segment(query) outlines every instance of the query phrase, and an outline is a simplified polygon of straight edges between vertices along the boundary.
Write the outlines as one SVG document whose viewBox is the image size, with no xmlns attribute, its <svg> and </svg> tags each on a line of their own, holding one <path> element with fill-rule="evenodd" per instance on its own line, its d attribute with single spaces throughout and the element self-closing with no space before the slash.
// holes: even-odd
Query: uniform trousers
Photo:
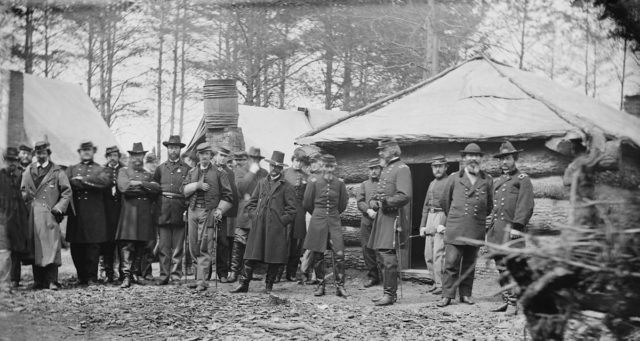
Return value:
<svg viewBox="0 0 640 341">
<path fill-rule="evenodd" d="M 367 247 L 368 242 L 371 234 L 372 228 L 372 224 L 362 223 L 360 229 L 360 238 L 364 261 L 367 272 L 367 277 L 373 281 L 377 282 L 381 279 L 380 269 L 378 265 L 378 257 L 375 250 Z"/>
<path fill-rule="evenodd" d="M 97 281 L 98 275 L 98 267 L 100 251 L 100 243 L 71 243 L 70 250 L 72 259 L 77 272 L 77 277 L 80 284 L 85 284 L 89 281 Z"/>
<path fill-rule="evenodd" d="M 160 269 L 160 281 L 180 280 L 183 274 L 182 269 L 182 261 L 184 250 L 185 229 L 183 224 L 178 225 L 163 225 L 159 226 L 159 232 L 158 253 Z"/>
<path fill-rule="evenodd" d="M 456 245 L 447 243 L 445 246 L 445 266 L 443 280 L 443 297 L 452 299 L 456 297 L 456 291 L 461 296 L 471 296 L 475 273 L 475 269 L 479 247 L 467 245 Z"/>
</svg>

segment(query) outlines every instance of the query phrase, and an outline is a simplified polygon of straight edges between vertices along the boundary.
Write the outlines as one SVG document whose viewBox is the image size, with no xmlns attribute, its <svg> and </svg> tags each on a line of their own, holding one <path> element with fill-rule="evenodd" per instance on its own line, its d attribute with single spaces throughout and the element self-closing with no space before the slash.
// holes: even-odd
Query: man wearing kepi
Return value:
<svg viewBox="0 0 640 341">
<path fill-rule="evenodd" d="M 493 156 L 499 159 L 502 175 L 493 182 L 493 209 L 490 219 L 490 223 L 487 233 L 487 242 L 495 244 L 502 244 L 514 240 L 520 240 L 510 245 L 513 247 L 525 247 L 522 233 L 526 232 L 526 227 L 533 213 L 534 204 L 532 183 L 527 174 L 520 172 L 516 166 L 519 154 L 522 150 L 517 149 L 508 141 L 501 144 L 499 153 Z M 508 316 L 517 314 L 517 295 L 512 290 L 503 291 L 503 304 L 492 311 L 497 312 L 505 312 Z M 495 258 L 496 264 L 501 276 L 500 282 L 505 285 L 510 279 L 506 267 L 506 262 L 514 262 L 515 264 L 527 261 L 515 258 L 505 261 L 503 255 Z"/>
<path fill-rule="evenodd" d="M 270 293 L 273 287 L 278 268 L 287 262 L 288 250 L 288 240 L 289 232 L 295 216 L 296 208 L 294 188 L 284 180 L 282 173 L 284 165 L 284 152 L 274 151 L 271 159 L 266 160 L 270 165 L 270 172 L 268 177 L 261 180 L 255 189 L 245 209 L 253 220 L 253 224 L 249 232 L 244 259 L 244 267 L 239 285 L 230 292 L 235 293 L 243 293 L 248 291 L 254 268 L 260 262 L 267 264 L 267 271 L 265 292 Z"/>
<path fill-rule="evenodd" d="M 210 272 L 210 267 L 215 255 L 217 226 L 223 218 L 223 214 L 231 208 L 233 195 L 227 174 L 221 171 L 212 163 L 213 151 L 209 143 L 205 142 L 197 145 L 197 152 L 199 160 L 198 165 L 190 170 L 182 185 L 182 192 L 189 201 L 188 218 L 188 230 L 190 253 L 197 263 L 196 272 L 197 283 L 191 283 L 188 287 L 200 291 L 206 291 L 208 287 L 206 280 Z"/>
<path fill-rule="evenodd" d="M 29 227 L 33 232 L 34 257 L 33 275 L 35 288 L 48 288 L 54 290 L 59 289 L 58 278 L 58 268 L 61 264 L 61 233 L 59 225 L 72 200 L 72 190 L 68 178 L 62 168 L 50 160 L 51 151 L 48 142 L 37 142 L 35 146 L 36 161 L 27 167 L 23 175 L 21 185 L 22 196 L 29 208 Z"/>
<path fill-rule="evenodd" d="M 491 212 L 493 205 L 492 187 L 493 183 L 491 176 L 480 170 L 480 162 L 484 154 L 479 146 L 474 143 L 470 143 L 461 151 L 463 168 L 448 177 L 441 203 L 446 215 L 445 248 L 445 262 L 443 280 L 443 299 L 437 304 L 440 308 L 449 305 L 458 291 L 460 302 L 466 304 L 474 304 L 471 297 L 478 251 L 479 247 L 458 239 L 460 237 L 465 237 L 483 242 L 485 238 L 486 224 L 486 217 Z"/>
<path fill-rule="evenodd" d="M 159 285 L 165 285 L 172 281 L 179 281 L 182 277 L 182 260 L 184 248 L 185 229 L 183 219 L 183 215 L 186 209 L 186 200 L 184 195 L 180 190 L 182 184 L 190 169 L 180 158 L 180 149 L 186 146 L 181 141 L 180 136 L 175 135 L 170 137 L 168 141 L 164 141 L 163 145 L 167 148 L 168 160 L 156 168 L 154 175 L 154 181 L 160 184 L 162 192 L 158 204 L 159 208 L 158 217 L 159 240 L 158 251 L 160 271 Z"/>
<path fill-rule="evenodd" d="M 325 264 L 324 255 L 328 244 L 335 256 L 334 275 L 336 286 L 336 295 L 344 297 L 348 296 L 344 287 L 345 281 L 345 250 L 340 215 L 347 208 L 348 196 L 345 183 L 335 175 L 336 161 L 334 155 L 326 154 L 322 157 L 323 165 L 321 176 L 312 179 L 307 185 L 304 195 L 303 205 L 306 211 L 312 214 L 304 244 L 304 248 L 313 252 L 313 267 L 317 276 L 320 281 L 314 294 L 316 296 L 321 296 L 325 294 Z"/>
<path fill-rule="evenodd" d="M 106 148 L 105 155 L 107 162 L 104 167 L 109 179 L 109 185 L 106 189 L 104 195 L 106 221 L 107 241 L 101 244 L 101 248 L 102 266 L 104 269 L 107 283 L 113 283 L 115 279 L 114 276 L 114 263 L 116 251 L 116 241 L 115 237 L 119 221 L 121 206 L 121 193 L 118 188 L 117 184 L 118 174 L 119 170 L 125 167 L 120 161 L 121 154 L 117 145 Z M 119 273 L 120 280 L 124 280 L 124 275 L 122 272 L 122 266 L 119 266 Z M 118 264 L 123 264 L 121 259 Z"/>
<path fill-rule="evenodd" d="M 104 196 L 104 189 L 109 186 L 109 177 L 104 168 L 95 162 L 93 158 L 97 149 L 91 141 L 82 142 L 78 151 L 81 162 L 67 168 L 66 173 L 73 191 L 73 201 L 75 214 L 69 214 L 67 225 L 66 241 L 70 243 L 71 255 L 78 274 L 78 285 L 96 285 L 98 278 L 98 266 L 101 243 L 108 242 Z"/>
<path fill-rule="evenodd" d="M 152 202 L 161 191 L 159 184 L 153 180 L 153 175 L 144 169 L 143 164 L 144 155 L 148 152 L 144 150 L 142 143 L 134 143 L 132 150 L 128 151 L 130 156 L 130 166 L 119 170 L 117 183 L 123 199 L 121 216 L 116 234 L 116 238 L 120 244 L 120 256 L 123 267 L 124 278 L 121 288 L 128 288 L 133 283 L 138 283 L 139 279 L 135 274 L 139 271 L 140 261 L 143 256 L 145 245 L 156 238 L 155 224 L 152 213 Z"/>
<path fill-rule="evenodd" d="M 365 181 L 361 184 L 360 189 L 357 194 L 357 207 L 362 213 L 361 223 L 360 227 L 361 243 L 363 253 L 363 257 L 367 271 L 367 282 L 363 285 L 366 288 L 376 285 L 380 282 L 380 273 L 377 260 L 376 251 L 367 246 L 371 233 L 373 221 L 378 213 L 369 207 L 369 203 L 376 193 L 382 167 L 379 159 L 375 158 L 368 161 L 369 179 Z"/>
<path fill-rule="evenodd" d="M 377 250 L 382 267 L 383 277 L 383 297 L 374 299 L 375 305 L 380 306 L 391 305 L 397 300 L 398 262 L 397 254 L 400 247 L 400 233 L 411 228 L 410 223 L 410 205 L 412 197 L 412 182 L 410 168 L 400 160 L 402 150 L 394 139 L 380 141 L 377 148 L 384 165 L 377 188 L 376 194 L 369 203 L 370 208 L 377 212 L 369 241 L 368 247 Z"/>
<path fill-rule="evenodd" d="M 248 158 L 248 162 L 239 161 L 235 176 L 238 190 L 239 201 L 238 206 L 238 216 L 236 220 L 236 227 L 234 237 L 229 283 L 237 280 L 243 265 L 245 249 L 247 243 L 247 239 L 252 223 L 248 213 L 246 207 L 250 200 L 251 196 L 259 181 L 268 176 L 268 172 L 261 168 L 259 164 L 263 157 L 259 148 L 250 147 L 249 152 L 240 152 L 237 156 L 239 159 Z"/>
<path fill-rule="evenodd" d="M 285 276 L 287 281 L 296 281 L 296 274 L 300 260 L 303 245 L 307 231 L 305 215 L 306 213 L 303 207 L 303 200 L 304 194 L 307 184 L 307 174 L 302 168 L 309 165 L 309 159 L 303 149 L 297 147 L 292 157 L 292 166 L 283 171 L 285 180 L 294 187 L 296 194 L 296 206 L 297 210 L 291 233 L 289 247 L 289 259 L 286 268 L 286 274 Z"/>
<path fill-rule="evenodd" d="M 432 172 L 435 178 L 429 185 L 425 198 L 420 226 L 420 235 L 425 237 L 424 257 L 428 269 L 431 273 L 434 283 L 433 287 L 428 291 L 435 295 L 442 295 L 442 275 L 444 263 L 445 246 L 444 239 L 446 215 L 440 205 L 440 201 L 443 195 L 447 181 L 447 161 L 445 157 L 441 155 L 433 159 L 431 163 Z"/>
</svg>

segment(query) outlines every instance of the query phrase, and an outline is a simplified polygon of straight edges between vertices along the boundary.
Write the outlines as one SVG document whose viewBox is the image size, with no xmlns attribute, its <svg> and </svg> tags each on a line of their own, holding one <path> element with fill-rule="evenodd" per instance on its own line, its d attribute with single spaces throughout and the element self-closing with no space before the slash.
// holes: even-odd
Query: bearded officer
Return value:
<svg viewBox="0 0 640 341">
<path fill-rule="evenodd" d="M 485 240 L 486 218 L 493 208 L 492 182 L 491 176 L 480 170 L 480 162 L 484 154 L 479 146 L 474 143 L 469 143 L 461 152 L 464 168 L 448 177 L 441 203 L 447 217 L 446 221 L 445 242 L 445 260 L 443 280 L 443 293 L 442 300 L 437 304 L 440 308 L 449 305 L 459 292 L 459 302 L 470 305 L 474 303 L 471 298 L 477 258 L 479 247 L 458 239 L 458 237 L 464 237 L 481 241 Z"/>
<path fill-rule="evenodd" d="M 494 201 L 493 210 L 490 218 L 491 222 L 487 231 L 487 242 L 495 244 L 502 244 L 514 240 L 520 240 L 533 213 L 534 206 L 533 193 L 533 187 L 530 179 L 526 174 L 519 171 L 516 165 L 521 150 L 516 149 L 508 140 L 501 145 L 498 153 L 493 157 L 499 159 L 502 175 L 494 181 L 493 190 Z M 517 294 L 512 290 L 507 290 L 503 292 L 503 304 L 492 311 L 497 312 L 504 312 L 508 315 L 517 315 Z M 526 262 L 526 260 L 516 259 L 505 260 L 504 256 L 498 256 L 494 258 L 503 284 L 509 281 L 509 276 L 506 266 L 506 262 L 517 264 Z M 510 247 L 525 247 L 523 239 L 521 242 L 512 243 Z"/>
<path fill-rule="evenodd" d="M 93 160 L 97 147 L 90 141 L 82 142 L 78 150 L 82 162 L 67 168 L 66 173 L 73 191 L 73 201 L 75 214 L 70 214 L 67 223 L 66 241 L 70 243 L 71 255 L 78 274 L 78 285 L 97 285 L 98 273 L 98 266 L 101 244 L 108 241 L 104 195 L 104 191 L 109 185 L 109 176 L 105 169 Z"/>
<path fill-rule="evenodd" d="M 393 304 L 397 299 L 398 264 L 397 251 L 400 241 L 399 234 L 410 229 L 410 205 L 412 197 L 412 183 L 411 172 L 408 166 L 400 160 L 402 150 L 394 139 L 380 141 L 377 148 L 384 165 L 376 193 L 368 205 L 377 213 L 369 240 L 368 247 L 377 250 L 379 258 L 382 264 L 383 274 L 383 296 L 374 300 L 376 306 L 384 306 Z"/>
</svg>

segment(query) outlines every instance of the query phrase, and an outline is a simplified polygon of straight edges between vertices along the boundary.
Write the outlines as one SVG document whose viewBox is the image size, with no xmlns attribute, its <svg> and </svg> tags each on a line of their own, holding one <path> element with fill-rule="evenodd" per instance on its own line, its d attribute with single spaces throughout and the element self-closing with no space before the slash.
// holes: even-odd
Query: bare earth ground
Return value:
<svg viewBox="0 0 640 341">
<path fill-rule="evenodd" d="M 375 308 L 369 299 L 381 295 L 382 287 L 362 288 L 363 274 L 356 271 L 348 272 L 347 289 L 351 296 L 347 299 L 336 297 L 333 285 L 327 285 L 327 296 L 318 298 L 311 295 L 313 288 L 290 282 L 276 283 L 272 297 L 259 292 L 265 288 L 262 282 L 252 281 L 249 294 L 231 294 L 227 292 L 236 284 L 219 284 L 216 291 L 212 281 L 208 292 L 198 293 L 179 285 L 166 286 L 136 285 L 123 291 L 116 286 L 101 285 L 88 288 L 77 288 L 70 285 L 75 273 L 68 251 L 63 251 L 64 266 L 60 268 L 60 277 L 65 289 L 58 291 L 41 290 L 34 291 L 27 288 L 28 280 L 11 296 L 0 296 L 0 340 L 88 340 L 105 339 L 204 340 L 234 339 L 275 340 L 341 339 L 414 340 L 520 340 L 524 338 L 524 317 L 509 318 L 488 311 L 500 303 L 500 297 L 489 295 L 497 291 L 497 277 L 494 273 L 477 276 L 474 288 L 475 306 L 457 304 L 442 309 L 435 306 L 439 297 L 424 292 L 429 286 L 403 281 L 403 295 L 397 304 L 390 307 Z M 31 269 L 23 266 L 23 279 L 30 278 Z M 157 263 L 153 273 L 157 275 Z"/>
</svg>

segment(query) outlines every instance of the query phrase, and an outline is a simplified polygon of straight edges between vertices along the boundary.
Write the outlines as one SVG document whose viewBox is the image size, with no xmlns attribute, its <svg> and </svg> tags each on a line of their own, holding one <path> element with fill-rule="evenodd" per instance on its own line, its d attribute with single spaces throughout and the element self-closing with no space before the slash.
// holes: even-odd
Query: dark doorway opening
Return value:
<svg viewBox="0 0 640 341">
<path fill-rule="evenodd" d="M 412 184 L 413 188 L 412 199 L 412 225 L 411 236 L 419 236 L 419 230 L 422 217 L 422 213 L 426 194 L 429 185 L 434 179 L 433 173 L 430 164 L 424 163 L 419 164 L 409 164 L 412 176 Z M 414 269 L 426 269 L 426 264 L 424 258 L 424 248 L 425 238 L 419 237 L 414 237 L 410 239 L 409 248 L 409 268 Z M 448 162 L 448 175 L 459 170 L 459 162 Z"/>
</svg>

